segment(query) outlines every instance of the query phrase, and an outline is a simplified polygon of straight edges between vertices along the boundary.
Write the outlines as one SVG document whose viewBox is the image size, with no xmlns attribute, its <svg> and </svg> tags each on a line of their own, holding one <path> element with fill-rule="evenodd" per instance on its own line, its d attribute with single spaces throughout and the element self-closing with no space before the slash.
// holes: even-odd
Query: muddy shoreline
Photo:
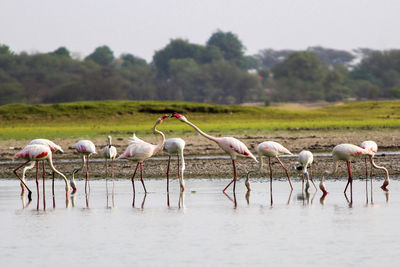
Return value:
<svg viewBox="0 0 400 267">
<path fill-rule="evenodd" d="M 400 155 L 387 155 L 383 152 L 400 151 L 400 132 L 396 131 L 370 132 L 328 133 L 311 132 L 301 133 L 283 133 L 260 136 L 234 136 L 246 144 L 254 154 L 257 145 L 263 141 L 272 140 L 280 143 L 290 150 L 295 155 L 305 148 L 314 153 L 330 153 L 335 145 L 342 143 L 350 143 L 359 145 L 364 140 L 375 140 L 383 154 L 376 157 L 376 163 L 387 168 L 392 176 L 400 174 Z M 216 144 L 196 134 L 196 135 L 182 137 L 186 142 L 185 152 L 186 162 L 185 178 L 228 178 L 232 176 L 232 165 L 230 159 L 200 159 L 196 156 L 227 156 Z M 79 166 L 79 156 L 75 151 L 75 144 L 78 139 L 55 139 L 54 141 L 64 149 L 65 153 L 52 155 L 57 169 L 64 173 L 70 179 L 73 169 Z M 24 147 L 29 141 L 20 141 L 10 140 L 8 141 L 0 141 L 0 176 L 4 178 L 14 178 L 13 169 L 18 166 L 18 162 L 8 164 L 14 154 Z M 155 160 L 149 160 L 144 162 L 144 178 L 164 178 L 167 166 L 167 153 L 163 151 L 158 153 Z M 102 138 L 92 139 L 96 146 L 98 154 L 90 157 L 97 160 L 90 162 L 90 175 L 91 179 L 104 178 L 105 172 L 104 162 L 101 156 L 102 149 L 106 144 L 106 137 Z M 136 163 L 126 160 L 114 162 L 115 178 L 130 178 Z M 332 157 L 315 157 L 312 169 L 313 176 L 320 177 L 326 169 L 331 170 L 333 165 Z M 238 178 L 244 178 L 248 170 L 257 168 L 257 164 L 252 160 L 245 158 L 239 158 L 237 162 Z M 290 175 L 295 179 L 302 174 L 294 170 L 297 159 L 293 157 L 282 157 L 282 162 L 288 167 Z M 355 179 L 365 177 L 364 161 L 359 159 L 353 162 L 352 166 Z M 113 144 L 117 147 L 118 153 L 122 153 L 128 145 L 128 137 L 113 139 Z M 276 160 L 272 160 L 273 168 L 273 176 L 277 178 L 283 177 L 285 173 Z M 345 163 L 339 163 L 339 173 L 334 177 L 347 177 Z M 270 176 L 266 163 L 261 173 L 253 174 L 253 177 L 261 177 Z M 176 156 L 170 168 L 171 177 L 176 179 Z M 143 138 L 143 140 L 156 144 L 160 139 L 156 137 Z M 383 178 L 383 172 L 373 171 L 378 178 Z M 76 178 L 83 178 L 85 173 L 81 172 L 76 175 Z M 31 170 L 27 177 L 31 178 L 35 173 Z M 73 162 L 63 163 L 65 161 L 73 160 Z"/>
</svg>

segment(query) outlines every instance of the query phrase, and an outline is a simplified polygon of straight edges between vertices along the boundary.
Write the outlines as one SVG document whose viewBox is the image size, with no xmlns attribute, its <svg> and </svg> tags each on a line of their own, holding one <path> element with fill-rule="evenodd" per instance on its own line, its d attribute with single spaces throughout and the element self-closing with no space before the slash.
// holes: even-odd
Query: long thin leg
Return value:
<svg viewBox="0 0 400 267">
<path fill-rule="evenodd" d="M 309 177 L 315 189 L 318 190 L 312 178 L 312 176 L 311 165 L 310 168 L 309 175 L 310 173 Z"/>
<path fill-rule="evenodd" d="M 179 155 L 178 153 L 177 160 L 177 166 L 178 170 L 177 168 L 178 172 L 178 180 L 180 177 L 180 162 Z"/>
<path fill-rule="evenodd" d="M 114 192 L 115 194 L 114 189 L 114 169 L 113 171 L 114 166 L 113 168 L 114 162 L 113 164 L 114 159 L 112 159 L 111 162 L 111 167 L 112 171 L 111 169 L 112 175 L 112 181 L 113 185 L 112 190 L 112 205 L 114 208 Z"/>
<path fill-rule="evenodd" d="M 167 170 L 166 174 L 167 178 L 167 193 L 169 193 L 169 179 L 170 171 L 169 173 L 170 165 L 171 156 L 169 155 L 168 159 Z"/>
<path fill-rule="evenodd" d="M 304 173 L 302 170 L 302 193 L 304 190 Z"/>
<path fill-rule="evenodd" d="M 133 190 L 133 194 L 135 194 L 134 177 L 135 179 L 136 172 L 140 163 L 138 162 L 136 166 L 135 170 L 131 179 L 132 183 Z"/>
<path fill-rule="evenodd" d="M 232 180 L 223 190 L 224 193 L 226 189 L 227 189 L 233 182 L 234 184 L 233 192 L 235 192 L 236 181 L 237 177 L 236 170 L 235 161 L 236 160 L 232 159 L 233 168 L 234 176 Z"/>
<path fill-rule="evenodd" d="M 38 164 L 39 164 L 37 160 L 36 163 L 36 179 L 37 195 L 37 211 L 39 208 L 39 196 L 40 198 L 39 193 L 39 189 L 38 174 Z"/>
<path fill-rule="evenodd" d="M 53 204 L 53 208 L 55 208 L 55 187 L 54 183 L 55 173 L 56 172 L 52 171 L 52 192 Z"/>
<path fill-rule="evenodd" d="M 271 159 L 272 158 L 268 157 L 269 161 L 270 177 L 270 199 L 271 207 L 273 203 L 272 188 L 272 168 Z"/>
<path fill-rule="evenodd" d="M 35 161 L 32 161 L 31 164 L 23 168 L 22 177 L 22 179 L 25 183 L 25 179 L 26 175 L 25 175 L 27 170 L 29 170 L 35 167 Z M 21 184 L 21 190 L 22 188 L 21 196 L 24 192 L 24 187 L 22 183 Z"/>
<path fill-rule="evenodd" d="M 352 200 L 352 181 L 353 181 L 352 177 L 351 166 L 351 162 L 349 161 L 347 161 L 348 172 L 349 176 L 348 182 L 350 183 L 350 192 L 351 190 L 350 203 L 354 202 Z"/>
<path fill-rule="evenodd" d="M 43 207 L 44 211 L 46 209 L 45 194 L 45 164 L 44 160 L 42 165 L 43 171 Z"/>
<path fill-rule="evenodd" d="M 367 158 L 365 158 L 365 162 L 366 174 L 366 203 L 368 203 L 368 171 Z"/>
<path fill-rule="evenodd" d="M 32 196 L 32 191 L 28 188 L 26 184 L 17 173 L 17 170 L 24 166 L 25 165 L 29 162 L 31 161 L 29 160 L 19 166 L 15 169 L 13 171 L 14 173 L 18 178 L 22 184 L 28 191 L 28 197 L 29 203 L 32 199 L 31 194 Z M 24 190 L 22 190 L 21 195 L 25 194 L 24 193 Z"/>
<path fill-rule="evenodd" d="M 291 189 L 292 191 L 293 189 L 293 187 L 291 182 L 290 179 L 287 168 L 286 168 L 280 160 L 279 157 L 276 157 L 276 158 L 280 164 L 284 169 L 286 173 L 288 179 Z"/>
<path fill-rule="evenodd" d="M 108 204 L 109 200 L 108 202 L 109 198 L 108 193 L 108 162 L 106 157 L 105 160 L 105 166 L 106 170 L 105 174 L 106 190 L 106 204 L 107 202 L 106 206 L 107 208 L 109 207 Z"/>
<path fill-rule="evenodd" d="M 145 194 L 146 192 L 147 194 L 147 191 L 144 183 L 143 176 L 143 162 L 140 162 L 140 170 L 141 182 L 143 186 Z"/>
</svg>

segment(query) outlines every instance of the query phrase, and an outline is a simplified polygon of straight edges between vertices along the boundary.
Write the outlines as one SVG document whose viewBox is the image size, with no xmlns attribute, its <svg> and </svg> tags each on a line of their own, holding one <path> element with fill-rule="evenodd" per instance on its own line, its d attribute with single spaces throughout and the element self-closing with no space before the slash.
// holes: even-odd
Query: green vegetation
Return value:
<svg viewBox="0 0 400 267">
<path fill-rule="evenodd" d="M 292 109 L 288 110 L 269 107 L 230 106 L 182 102 L 128 101 L 98 101 L 96 102 L 82 102 L 59 104 L 31 105 L 16 104 L 0 106 L 0 139 L 4 140 L 13 139 L 54 138 L 73 137 L 96 137 L 110 134 L 124 137 L 135 132 L 141 135 L 152 135 L 151 129 L 156 119 L 162 114 L 169 114 L 175 111 L 186 115 L 188 119 L 196 124 L 205 131 L 218 135 L 232 135 L 266 133 L 273 131 L 320 131 L 335 130 L 340 131 L 347 130 L 400 129 L 400 101 L 359 102 L 347 103 L 312 109 Z M 194 134 L 191 128 L 172 117 L 159 126 L 161 130 L 173 135 Z"/>
</svg>

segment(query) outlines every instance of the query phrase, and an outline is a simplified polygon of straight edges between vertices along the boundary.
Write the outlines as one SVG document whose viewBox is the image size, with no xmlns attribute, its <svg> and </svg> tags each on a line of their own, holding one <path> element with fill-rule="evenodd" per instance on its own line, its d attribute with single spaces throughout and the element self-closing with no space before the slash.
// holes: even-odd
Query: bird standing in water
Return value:
<svg viewBox="0 0 400 267">
<path fill-rule="evenodd" d="M 183 153 L 185 145 L 185 141 L 183 139 L 179 138 L 170 138 L 165 141 L 164 148 L 167 152 L 169 156 L 168 160 L 167 171 L 167 192 L 169 192 L 169 178 L 170 172 L 169 174 L 170 165 L 171 155 L 177 153 L 178 155 L 177 161 L 178 171 L 178 177 L 180 180 L 180 187 L 182 192 L 185 191 L 184 174 L 185 166 L 184 155 Z M 179 166 L 181 161 L 181 170 L 179 170 Z"/>
<path fill-rule="evenodd" d="M 189 125 L 203 136 L 208 139 L 215 142 L 220 148 L 230 155 L 232 160 L 233 170 L 233 178 L 231 182 L 223 189 L 223 193 L 233 182 L 233 192 L 235 192 L 237 176 L 236 167 L 236 160 L 237 156 L 246 157 L 252 158 L 254 161 L 258 162 L 256 158 L 248 149 L 244 143 L 235 138 L 231 137 L 215 137 L 207 134 L 202 131 L 195 125 L 187 120 L 183 115 L 176 113 L 175 112 L 172 116 L 176 118 L 182 122 Z"/>
<path fill-rule="evenodd" d="M 78 153 L 81 154 L 82 159 L 82 163 L 80 167 L 77 168 L 73 170 L 72 176 L 71 185 L 73 189 L 72 193 L 73 195 L 76 191 L 76 185 L 74 177 L 75 173 L 83 169 L 83 168 L 86 164 L 86 177 L 85 188 L 85 192 L 87 192 L 87 187 L 89 180 L 89 157 L 93 154 L 97 154 L 95 146 L 92 141 L 88 140 L 81 140 L 77 142 L 75 146 Z"/>
<path fill-rule="evenodd" d="M 159 117 L 153 127 L 153 132 L 161 135 L 161 141 L 159 144 L 155 145 L 146 142 L 136 137 L 135 133 L 130 141 L 130 145 L 126 148 L 125 152 L 120 155 L 117 159 L 121 159 L 125 158 L 129 160 L 135 161 L 137 162 L 135 170 L 131 179 L 132 181 L 133 192 L 135 195 L 134 177 L 135 179 L 136 171 L 140 165 L 140 174 L 141 180 L 145 193 L 147 192 L 143 179 L 143 161 L 153 156 L 163 148 L 165 141 L 165 135 L 160 131 L 156 129 L 157 125 L 163 122 L 165 118 L 170 117 L 167 115 L 163 115 L 165 116 Z"/>
</svg>

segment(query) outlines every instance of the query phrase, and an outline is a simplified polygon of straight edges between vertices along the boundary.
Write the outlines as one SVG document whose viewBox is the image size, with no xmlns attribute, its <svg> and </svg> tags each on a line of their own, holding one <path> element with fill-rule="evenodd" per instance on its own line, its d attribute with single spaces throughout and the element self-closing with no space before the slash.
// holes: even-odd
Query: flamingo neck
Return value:
<svg viewBox="0 0 400 267">
<path fill-rule="evenodd" d="M 219 139 L 216 137 L 209 135 L 205 133 L 201 130 L 195 125 L 192 123 L 188 121 L 182 121 L 185 123 L 189 125 L 193 128 L 199 133 L 206 138 L 213 141 L 217 143 L 219 143 Z"/>
<path fill-rule="evenodd" d="M 251 173 L 255 173 L 260 171 L 263 167 L 263 157 L 260 153 L 258 154 L 259 158 L 259 165 L 257 169 L 248 171 L 247 174 L 245 182 L 246 186 L 247 186 L 248 183 L 249 185 L 249 174 Z"/>
<path fill-rule="evenodd" d="M 165 139 L 165 135 L 160 131 L 156 129 L 156 127 L 158 123 L 156 123 L 153 128 L 153 132 L 156 133 L 160 134 L 162 139 L 161 140 L 161 141 L 158 145 L 157 144 L 153 153 L 153 155 L 160 151 L 164 147 Z"/>
<path fill-rule="evenodd" d="M 386 175 L 385 183 L 386 182 L 388 183 L 390 181 L 389 176 L 388 170 L 385 167 L 376 165 L 373 159 L 373 156 L 370 156 L 370 160 L 371 164 L 374 168 L 384 170 Z"/>
</svg>

